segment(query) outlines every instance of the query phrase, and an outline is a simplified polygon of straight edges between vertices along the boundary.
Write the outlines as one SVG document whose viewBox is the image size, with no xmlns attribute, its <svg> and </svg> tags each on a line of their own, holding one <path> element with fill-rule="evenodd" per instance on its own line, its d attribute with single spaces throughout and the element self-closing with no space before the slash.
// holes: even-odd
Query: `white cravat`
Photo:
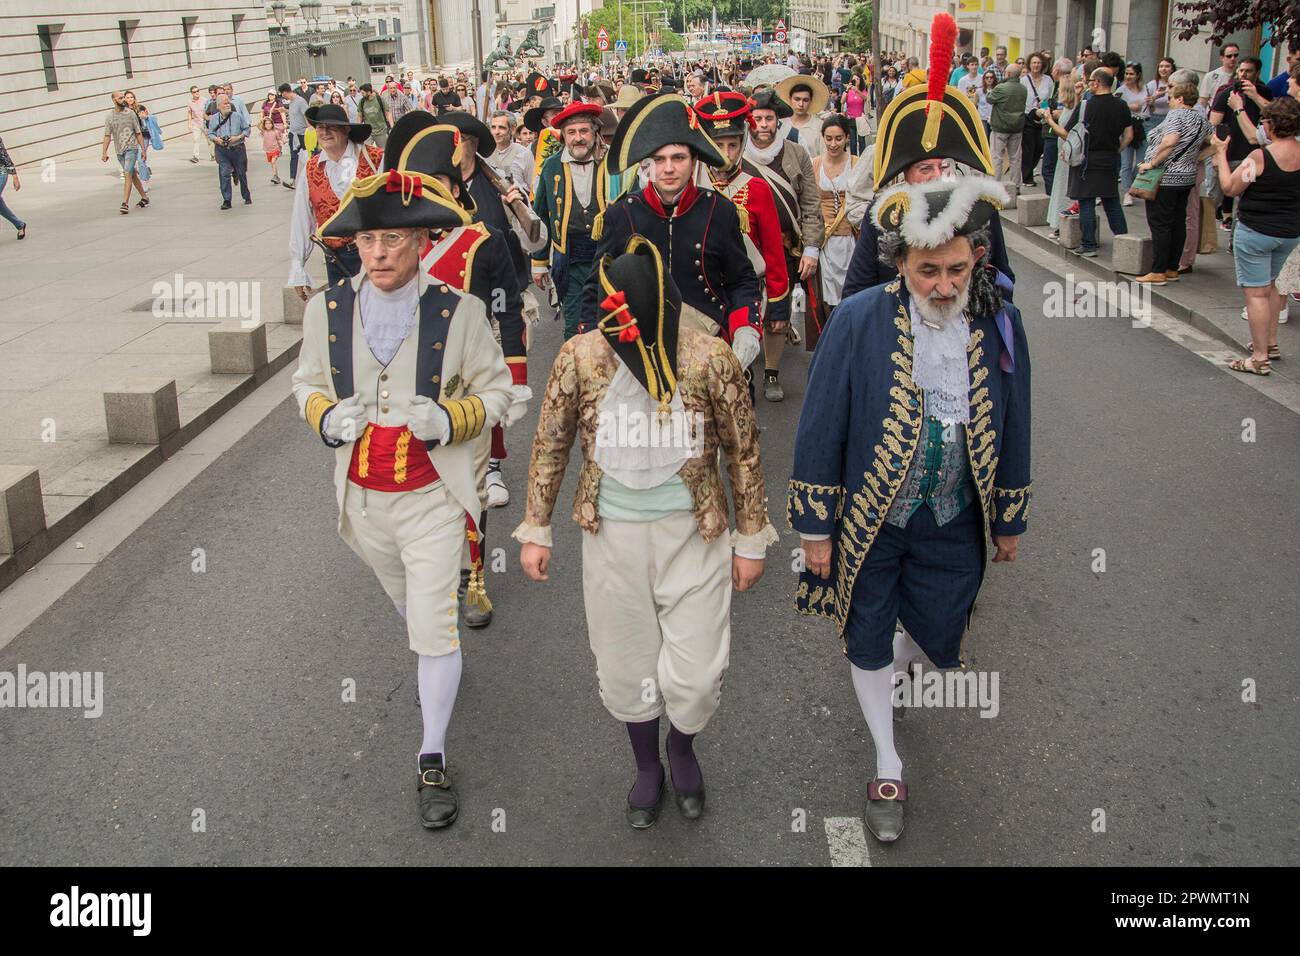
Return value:
<svg viewBox="0 0 1300 956">
<path fill-rule="evenodd" d="M 569 165 L 575 196 L 582 206 L 588 206 L 591 202 L 594 179 L 595 163 L 593 158 L 585 162 L 578 162 L 573 159 L 566 146 L 562 154 L 562 161 Z"/>
<path fill-rule="evenodd" d="M 920 319 L 919 310 L 912 309 L 912 330 L 914 341 L 913 381 L 924 393 L 926 412 L 947 425 L 957 423 L 968 424 L 970 419 L 969 392 L 969 371 L 967 351 L 970 335 L 969 321 L 964 313 L 935 330 Z"/>
<path fill-rule="evenodd" d="M 419 278 L 417 273 L 407 284 L 391 292 L 380 290 L 367 278 L 360 287 L 360 311 L 364 337 L 376 359 L 385 366 L 392 361 L 403 342 L 415 328 L 418 320 Z"/>
</svg>

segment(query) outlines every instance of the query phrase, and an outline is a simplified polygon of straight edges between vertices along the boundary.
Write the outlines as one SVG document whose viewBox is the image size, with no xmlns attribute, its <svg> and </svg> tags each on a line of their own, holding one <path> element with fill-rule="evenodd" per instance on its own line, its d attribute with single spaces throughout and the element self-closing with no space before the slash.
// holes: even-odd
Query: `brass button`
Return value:
<svg viewBox="0 0 1300 956">
<path fill-rule="evenodd" d="M 444 293 L 448 292 L 449 290 L 447 285 L 443 285 L 440 287 L 440 291 Z"/>
<path fill-rule="evenodd" d="M 333 343 L 337 341 L 337 336 L 334 334 L 330 334 L 329 336 L 329 340 L 332 344 Z"/>
<path fill-rule="evenodd" d="M 443 309 L 441 312 L 441 317 L 449 317 L 451 312 L 447 309 Z"/>
<path fill-rule="evenodd" d="M 458 272 L 459 276 L 464 277 L 466 271 L 462 270 Z"/>
<path fill-rule="evenodd" d="M 346 280 L 341 278 L 337 284 L 340 288 L 341 287 L 345 284 Z"/>
<path fill-rule="evenodd" d="M 443 348 L 443 344 L 440 340 L 439 342 L 434 342 L 433 349 L 437 350 L 441 350 Z"/>
<path fill-rule="evenodd" d="M 388 377 L 386 373 L 381 373 L 380 378 L 381 381 L 387 381 Z"/>
<path fill-rule="evenodd" d="M 381 399 L 386 399 L 389 397 L 389 393 L 386 389 L 381 391 L 380 395 Z"/>
<path fill-rule="evenodd" d="M 331 373 L 336 375 L 339 374 L 340 370 L 338 368 L 334 367 L 331 366 Z"/>
<path fill-rule="evenodd" d="M 431 382 L 435 384 L 440 382 L 440 376 L 436 375 L 431 378 Z"/>
<path fill-rule="evenodd" d="M 337 308 L 337 302 L 330 300 L 327 304 L 328 309 L 332 310 Z"/>
<path fill-rule="evenodd" d="M 698 243 L 693 247 L 697 250 L 701 249 L 701 245 Z"/>
<path fill-rule="evenodd" d="M 468 258 L 468 254 L 467 252 L 463 252 L 461 253 L 462 259 L 466 259 Z"/>
<path fill-rule="evenodd" d="M 694 263 L 695 266 L 700 266 L 700 260 L 695 260 Z"/>
<path fill-rule="evenodd" d="M 387 414 L 389 410 L 388 406 L 385 405 L 381 407 L 381 412 Z"/>
</svg>

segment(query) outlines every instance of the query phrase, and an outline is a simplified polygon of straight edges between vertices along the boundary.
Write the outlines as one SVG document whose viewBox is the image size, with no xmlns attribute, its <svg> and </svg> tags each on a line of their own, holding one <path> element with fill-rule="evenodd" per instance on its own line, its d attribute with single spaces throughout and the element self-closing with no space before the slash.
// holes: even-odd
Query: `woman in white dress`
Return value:
<svg viewBox="0 0 1300 956">
<path fill-rule="evenodd" d="M 825 307 L 824 317 L 840 302 L 849 264 L 856 244 L 860 220 L 855 223 L 849 209 L 851 192 L 858 179 L 871 174 L 870 164 L 850 154 L 849 120 L 844 115 L 834 114 L 824 119 L 822 128 L 823 154 L 813 159 L 812 165 L 819 188 L 825 228 L 821 240 L 818 265 L 821 299 Z"/>
</svg>

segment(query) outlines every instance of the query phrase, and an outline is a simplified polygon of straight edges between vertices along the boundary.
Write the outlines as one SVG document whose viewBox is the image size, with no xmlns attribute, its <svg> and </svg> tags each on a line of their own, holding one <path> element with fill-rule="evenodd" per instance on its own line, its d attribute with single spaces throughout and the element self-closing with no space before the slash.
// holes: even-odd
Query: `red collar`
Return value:
<svg viewBox="0 0 1300 956">
<path fill-rule="evenodd" d="M 675 206 L 674 218 L 679 218 L 687 212 L 699 197 L 699 192 L 692 177 L 679 196 Z M 668 218 L 660 197 L 653 183 L 648 183 L 643 192 L 643 198 L 656 214 L 663 218 Z"/>
</svg>

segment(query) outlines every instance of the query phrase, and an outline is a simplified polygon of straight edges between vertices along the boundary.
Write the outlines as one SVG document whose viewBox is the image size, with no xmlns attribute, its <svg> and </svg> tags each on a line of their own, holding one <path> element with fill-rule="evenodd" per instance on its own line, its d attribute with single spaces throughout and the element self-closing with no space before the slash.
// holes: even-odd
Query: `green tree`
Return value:
<svg viewBox="0 0 1300 956">
<path fill-rule="evenodd" d="M 873 4 L 864 0 L 858 0 L 854 4 L 851 12 L 845 23 L 847 48 L 854 51 L 864 51 L 870 48 L 873 22 Z"/>
<path fill-rule="evenodd" d="M 640 14 L 634 7 L 607 0 L 603 7 L 582 18 L 588 25 L 588 38 L 585 48 L 586 62 L 599 62 L 600 52 L 596 46 L 599 28 L 604 27 L 609 33 L 611 55 L 619 35 L 620 6 L 622 10 L 623 38 L 628 42 L 628 58 L 639 55 L 647 50 L 657 46 L 669 52 L 684 49 L 685 43 L 682 37 L 670 28 L 666 29 L 662 26 L 657 15 L 642 7 Z M 658 33 L 658 43 L 650 41 L 650 33 Z"/>
<path fill-rule="evenodd" d="M 1172 24 L 1181 30 L 1177 38 L 1188 41 L 1199 34 L 1206 37 L 1207 42 L 1218 45 L 1227 35 L 1251 30 L 1271 23 L 1274 31 L 1274 45 L 1285 48 L 1288 43 L 1300 43 L 1300 4 L 1295 0 L 1254 0 L 1248 4 L 1241 0 L 1193 0 L 1193 2 L 1179 2 L 1175 4 L 1177 14 Z"/>
</svg>

